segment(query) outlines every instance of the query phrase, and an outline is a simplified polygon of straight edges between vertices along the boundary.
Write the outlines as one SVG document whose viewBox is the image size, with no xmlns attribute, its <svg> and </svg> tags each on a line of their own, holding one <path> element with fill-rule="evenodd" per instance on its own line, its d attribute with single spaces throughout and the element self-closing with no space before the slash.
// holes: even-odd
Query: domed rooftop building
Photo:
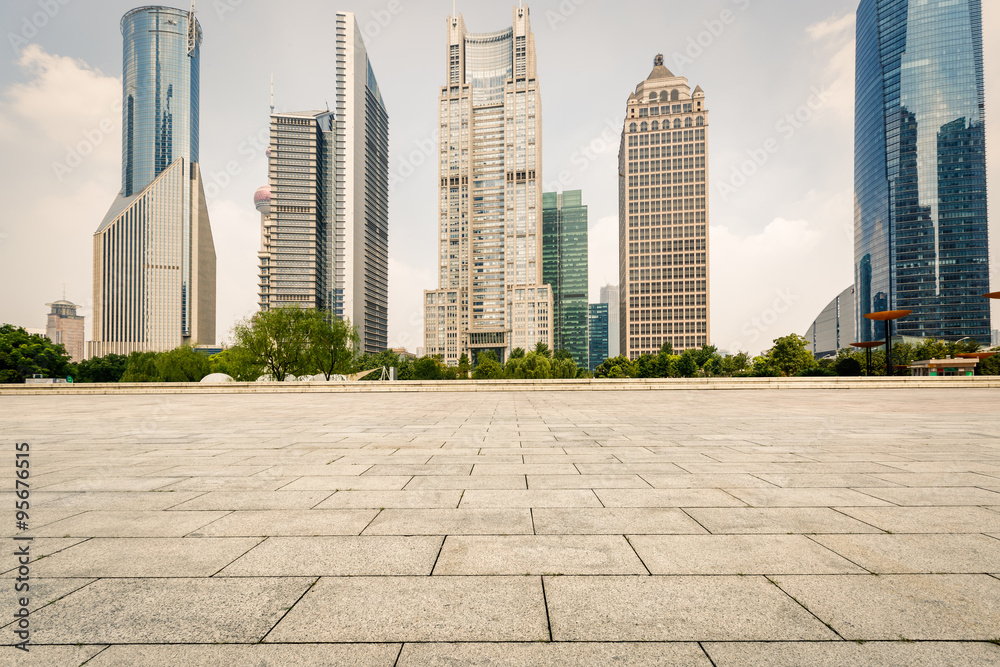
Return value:
<svg viewBox="0 0 1000 667">
<path fill-rule="evenodd" d="M 270 185 L 264 185 L 257 190 L 254 195 L 254 204 L 258 211 L 263 215 L 270 215 L 271 197 L 271 189 Z"/>
</svg>

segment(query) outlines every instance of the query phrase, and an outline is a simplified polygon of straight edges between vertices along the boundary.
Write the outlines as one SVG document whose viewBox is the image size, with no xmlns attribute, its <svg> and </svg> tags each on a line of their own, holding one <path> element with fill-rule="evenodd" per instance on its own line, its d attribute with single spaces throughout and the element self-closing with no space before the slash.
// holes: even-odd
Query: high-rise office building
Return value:
<svg viewBox="0 0 1000 667">
<path fill-rule="evenodd" d="M 362 351 L 374 354 L 388 349 L 388 290 L 389 120 L 386 108 L 360 28 L 353 13 L 337 12 L 336 76 L 334 230 L 331 238 L 333 310 L 339 317 L 347 317 L 358 329 Z"/>
<path fill-rule="evenodd" d="M 856 342 L 855 289 L 853 285 L 845 290 L 826 306 L 806 332 L 805 337 L 810 343 L 810 350 L 816 358 L 835 357 L 841 349 L 849 348 L 852 342 Z"/>
<path fill-rule="evenodd" d="M 85 336 L 84 332 L 85 318 L 76 314 L 79 306 L 63 299 L 46 305 L 52 309 L 47 318 L 46 337 L 55 344 L 62 344 L 73 362 L 82 361 L 85 357 Z"/>
<path fill-rule="evenodd" d="M 863 315 L 884 310 L 912 310 L 913 314 L 895 323 L 895 334 L 955 340 L 968 337 L 986 344 L 990 334 L 990 305 L 982 296 L 989 288 L 983 49 L 980 0 L 955 0 L 951 2 L 908 2 L 904 0 L 862 0 L 857 13 L 855 172 L 855 276 L 859 338 L 866 341 L 885 337 L 881 325 L 874 325 Z"/>
<path fill-rule="evenodd" d="M 608 342 L 608 357 L 615 358 L 620 355 L 620 346 L 619 323 L 620 319 L 619 300 L 619 292 L 618 285 L 612 285 L 608 284 L 600 289 L 600 303 L 608 304 L 608 327 L 610 332 Z"/>
<path fill-rule="evenodd" d="M 581 367 L 588 356 L 588 209 L 582 202 L 582 192 L 578 190 L 561 193 L 543 193 L 543 282 L 551 286 L 553 302 L 552 320 L 554 349 L 568 351 Z"/>
<path fill-rule="evenodd" d="M 609 347 L 609 319 L 610 309 L 607 303 L 589 304 L 588 315 L 588 345 L 589 349 L 588 364 L 589 370 L 593 371 L 609 357 L 608 351 Z"/>
<path fill-rule="evenodd" d="M 531 349 L 540 341 L 552 347 L 552 292 L 542 279 L 542 143 L 541 102 L 529 8 L 523 5 L 514 9 L 512 26 L 496 32 L 479 34 L 468 33 L 462 15 L 448 18 L 447 84 L 440 88 L 439 235 L 439 289 L 425 292 L 425 346 L 427 355 L 439 355 L 450 365 L 456 365 L 464 352 L 474 359 L 481 350 L 493 350 L 503 362 L 514 348 Z"/>
<path fill-rule="evenodd" d="M 708 114 L 704 92 L 699 85 L 692 91 L 685 77 L 675 77 L 664 65 L 663 55 L 657 55 L 652 72 L 629 97 L 619 159 L 620 210 L 619 241 L 620 275 L 620 352 L 633 360 L 645 353 L 654 354 L 667 342 L 677 351 L 695 348 L 710 343 L 707 153 Z"/>
<path fill-rule="evenodd" d="M 335 179 L 334 140 L 334 116 L 332 112 L 311 111 L 272 114 L 270 121 L 269 168 L 269 184 L 255 192 L 254 201 L 262 216 L 261 235 L 259 300 L 261 310 L 292 306 L 336 311 L 339 302 L 334 292 L 335 269 L 332 258 L 336 257 L 334 226 L 334 187 Z"/>
<path fill-rule="evenodd" d="M 215 341 L 216 295 L 216 257 L 199 163 L 199 100 L 201 27 L 189 11 L 163 7 L 144 7 L 127 12 L 120 23 L 124 40 L 123 77 L 123 142 L 122 189 L 94 236 L 94 293 L 93 340 L 88 345 L 88 356 L 167 350 L 186 344 L 214 345 Z"/>
</svg>

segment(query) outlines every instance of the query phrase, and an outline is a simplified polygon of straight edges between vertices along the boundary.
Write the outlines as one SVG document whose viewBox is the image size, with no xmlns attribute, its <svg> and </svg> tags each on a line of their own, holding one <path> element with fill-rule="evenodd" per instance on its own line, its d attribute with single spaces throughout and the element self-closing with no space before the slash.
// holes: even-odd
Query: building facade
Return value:
<svg viewBox="0 0 1000 667">
<path fill-rule="evenodd" d="M 88 356 L 167 350 L 186 344 L 214 345 L 216 336 L 216 256 L 199 164 L 199 104 L 201 28 L 194 16 L 187 11 L 164 7 L 144 7 L 127 12 L 120 23 L 124 41 L 123 76 L 123 134 L 122 189 L 94 236 L 94 294 L 93 339 L 88 345 Z"/>
<path fill-rule="evenodd" d="M 272 114 L 270 121 L 270 141 L 268 150 L 269 184 L 259 189 L 254 196 L 255 205 L 261 214 L 261 235 L 259 301 L 261 311 L 291 306 L 335 311 L 339 302 L 335 290 L 335 271 L 334 196 L 335 188 L 334 113 L 311 111 Z"/>
<path fill-rule="evenodd" d="M 839 350 L 850 347 L 851 343 L 856 342 L 855 287 L 852 285 L 839 295 L 824 309 L 806 332 L 805 337 L 810 343 L 810 351 L 818 358 L 836 356 Z"/>
<path fill-rule="evenodd" d="M 619 290 L 618 285 L 612 285 L 608 284 L 600 289 L 600 303 L 608 304 L 608 325 L 609 331 L 608 348 L 608 357 L 615 358 L 620 355 L 620 347 L 619 322 L 620 318 L 619 299 Z"/>
<path fill-rule="evenodd" d="M 704 92 L 699 85 L 692 91 L 686 78 L 674 76 L 663 64 L 663 55 L 656 56 L 652 72 L 629 97 L 619 156 L 620 352 L 633 360 L 644 354 L 656 354 L 663 344 L 670 343 L 675 351 L 698 348 L 711 341 L 710 318 L 707 153 L 708 114 Z"/>
<path fill-rule="evenodd" d="M 440 355 L 447 364 L 456 366 L 461 354 L 467 353 L 473 361 L 482 350 L 494 350 L 502 363 L 515 348 L 531 349 L 540 341 L 552 347 L 552 289 L 543 281 L 542 188 L 542 116 L 535 47 L 528 6 L 514 8 L 512 26 L 493 33 L 476 34 L 468 32 L 462 15 L 448 18 L 447 85 L 440 88 L 439 221 L 439 288 L 425 292 L 425 347 L 427 355 Z"/>
<path fill-rule="evenodd" d="M 588 346 L 589 350 L 588 359 L 588 370 L 593 371 L 609 357 L 610 308 L 608 303 L 600 303 L 598 304 L 589 304 L 588 313 Z"/>
<path fill-rule="evenodd" d="M 334 225 L 331 238 L 333 302 L 330 307 L 340 318 L 348 318 L 358 330 L 362 352 L 376 353 L 388 350 L 389 117 L 359 25 L 353 12 L 338 12 L 336 34 L 336 110 Z"/>
<path fill-rule="evenodd" d="M 85 359 L 85 317 L 77 315 L 78 306 L 64 299 L 46 305 L 51 309 L 48 315 L 45 336 L 55 344 L 62 344 L 73 362 L 78 362 Z"/>
<path fill-rule="evenodd" d="M 543 193 L 543 282 L 551 286 L 553 302 L 552 320 L 554 349 L 570 352 L 579 365 L 583 366 L 589 354 L 588 341 L 588 209 L 582 202 L 582 192 L 577 190 L 560 193 Z"/>
<path fill-rule="evenodd" d="M 988 289 L 989 275 L 981 0 L 912 3 L 904 0 L 862 0 L 857 13 L 856 135 L 855 144 L 855 276 L 858 332 L 862 340 L 880 339 L 883 335 L 863 315 L 883 310 L 910 309 L 913 314 L 895 323 L 896 334 L 957 340 L 968 337 L 986 344 L 990 334 L 990 306 L 982 296 Z"/>
</svg>

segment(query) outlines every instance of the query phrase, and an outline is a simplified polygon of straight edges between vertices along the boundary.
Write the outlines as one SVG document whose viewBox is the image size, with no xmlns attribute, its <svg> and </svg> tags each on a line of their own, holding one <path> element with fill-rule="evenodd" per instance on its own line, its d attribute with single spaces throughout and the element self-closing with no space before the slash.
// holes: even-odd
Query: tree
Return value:
<svg viewBox="0 0 1000 667">
<path fill-rule="evenodd" d="M 858 377 L 862 375 L 862 364 L 855 358 L 849 356 L 845 356 L 837 359 L 833 367 L 838 376 L 849 377 Z"/>
<path fill-rule="evenodd" d="M 550 379 L 552 376 L 552 363 L 548 356 L 535 352 L 527 355 L 521 363 L 521 368 L 524 379 Z"/>
<path fill-rule="evenodd" d="M 352 326 L 349 319 L 342 320 L 325 311 L 308 310 L 303 322 L 307 330 L 307 346 L 304 356 L 304 362 L 311 371 L 319 371 L 328 382 L 332 375 L 349 375 L 355 371 L 359 346 L 359 336 L 356 328 Z"/>
<path fill-rule="evenodd" d="M 606 360 L 594 371 L 594 378 L 610 378 L 614 379 L 635 377 L 635 368 L 633 363 L 625 356 L 621 356 L 614 358 L 610 358 Z"/>
<path fill-rule="evenodd" d="M 699 370 L 696 353 L 692 350 L 686 350 L 680 357 L 676 364 L 677 372 L 682 378 L 691 378 L 696 376 Z"/>
<path fill-rule="evenodd" d="M 562 349 L 555 352 L 552 358 L 559 361 L 570 360 L 574 360 L 573 354 L 566 350 Z"/>
<path fill-rule="evenodd" d="M 128 356 L 121 382 L 126 383 L 150 383 L 159 381 L 159 375 L 156 366 L 156 359 L 157 353 L 153 352 L 133 352 Z"/>
<path fill-rule="evenodd" d="M 70 360 L 62 344 L 53 344 L 47 337 L 35 334 L 28 334 L 25 329 L 4 323 L 0 328 L 0 383 L 21 383 L 36 374 L 51 378 L 65 378 L 71 370 Z"/>
<path fill-rule="evenodd" d="M 489 380 L 504 378 L 504 369 L 499 362 L 495 353 L 491 350 L 485 350 L 477 355 L 477 363 L 476 367 L 473 371 L 473 379 L 480 380 Z"/>
<path fill-rule="evenodd" d="M 818 366 L 816 359 L 808 349 L 809 341 L 800 335 L 793 334 L 774 340 L 774 347 L 766 353 L 768 365 L 786 377 L 794 376 L 800 372 Z"/>
<path fill-rule="evenodd" d="M 153 360 L 156 373 L 156 382 L 198 382 L 210 373 L 210 363 L 208 357 L 199 353 L 190 346 L 182 346 L 171 351 L 155 355 Z"/>
<path fill-rule="evenodd" d="M 525 358 L 526 354 L 525 350 L 519 347 L 513 349 L 509 357 L 509 360 Z"/>
<path fill-rule="evenodd" d="M 240 382 L 255 382 L 263 373 L 263 367 L 249 355 L 244 348 L 234 347 L 209 357 L 211 373 L 220 373 L 225 374 Z"/>
<path fill-rule="evenodd" d="M 552 358 L 552 352 L 547 343 L 542 341 L 538 341 L 535 348 L 534 352 L 538 355 L 547 358 Z"/>
<path fill-rule="evenodd" d="M 458 367 L 458 377 L 463 380 L 469 378 L 471 367 L 468 355 L 463 352 L 460 357 Z"/>
<path fill-rule="evenodd" d="M 444 379 L 445 375 L 445 368 L 439 357 L 426 356 L 414 362 L 413 371 L 413 379 L 424 381 L 435 381 Z"/>
<path fill-rule="evenodd" d="M 78 362 L 71 367 L 70 374 L 75 382 L 88 383 L 116 383 L 120 381 L 124 373 L 128 358 L 123 355 L 110 354 L 104 357 L 95 357 Z"/>
<path fill-rule="evenodd" d="M 273 380 L 281 382 L 289 375 L 301 374 L 306 365 L 309 331 L 307 323 L 308 314 L 304 310 L 293 306 L 259 312 L 235 325 L 233 331 L 235 346 L 241 348 L 252 362 L 259 365 L 270 374 Z"/>
</svg>

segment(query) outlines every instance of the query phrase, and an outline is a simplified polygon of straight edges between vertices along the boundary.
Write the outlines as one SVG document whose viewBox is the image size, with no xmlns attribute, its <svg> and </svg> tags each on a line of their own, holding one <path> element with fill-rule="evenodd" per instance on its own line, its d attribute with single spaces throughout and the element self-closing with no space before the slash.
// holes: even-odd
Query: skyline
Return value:
<svg viewBox="0 0 1000 667">
<path fill-rule="evenodd" d="M 854 2 L 827 3 L 821 8 L 790 6 L 777 9 L 748 2 L 719 1 L 673 11 L 650 3 L 651 25 L 634 27 L 607 18 L 618 14 L 606 2 L 572 3 L 573 13 L 559 14 L 559 2 L 531 3 L 544 101 L 544 189 L 582 190 L 591 210 L 590 302 L 597 302 L 599 286 L 617 281 L 617 254 L 605 250 L 617 238 L 617 143 L 624 117 L 620 101 L 646 73 L 655 53 L 664 52 L 668 66 L 701 34 L 710 35 L 702 54 L 674 71 L 712 93 L 714 114 L 711 159 L 713 342 L 721 348 L 758 352 L 780 335 L 804 332 L 823 307 L 851 282 L 853 218 Z M 332 69 L 296 72 L 302 54 L 330 44 L 313 36 L 335 27 L 335 10 L 357 11 L 393 124 L 390 146 L 390 347 L 422 345 L 421 290 L 435 283 L 436 92 L 440 83 L 441 39 L 450 5 L 427 11 L 403 3 L 342 3 L 317 12 L 318 2 L 296 2 L 287 16 L 324 15 L 292 42 L 290 20 L 276 22 L 272 41 L 244 38 L 272 18 L 259 6 L 242 4 L 221 15 L 210 3 L 198 12 L 205 34 L 201 154 L 219 258 L 219 339 L 225 339 L 233 321 L 251 313 L 255 306 L 259 219 L 251 197 L 266 177 L 266 160 L 251 139 L 267 126 L 268 79 L 275 69 L 278 109 L 317 108 L 336 97 Z M 68 298 L 84 305 L 90 332 L 90 237 L 107 207 L 108 184 L 120 179 L 120 18 L 134 3 L 110 2 L 98 9 L 66 4 L 30 41 L 41 46 L 20 54 L 25 70 L 13 63 L 13 46 L 0 64 L 0 145 L 5 154 L 24 155 L 17 165 L 4 163 L 4 176 L 13 191 L 27 193 L 0 227 L 0 260 L 9 283 L 43 258 L 57 264 L 4 300 L 0 320 L 35 328 L 45 321 L 44 306 L 68 283 Z M 1000 8 L 984 7 L 986 81 L 997 80 L 1000 69 Z M 458 6 L 474 33 L 509 21 L 510 5 L 470 8 Z M 5 25 L 16 34 L 38 7 L 37 2 L 14 2 L 2 10 Z M 987 143 L 997 145 L 998 92 L 987 86 Z M 780 44 L 761 42 L 768 26 L 779 26 L 796 37 Z M 89 140 L 94 150 L 72 168 L 67 151 Z M 998 285 L 994 232 L 992 285 Z M 584 47 L 603 37 L 611 49 Z M 40 188 L 50 196 L 39 202 L 29 194 Z M 721 11 L 728 9 L 735 20 L 724 24 Z M 45 246 L 54 238 L 69 248 Z M 397 66 L 404 51 L 407 67 Z"/>
</svg>

